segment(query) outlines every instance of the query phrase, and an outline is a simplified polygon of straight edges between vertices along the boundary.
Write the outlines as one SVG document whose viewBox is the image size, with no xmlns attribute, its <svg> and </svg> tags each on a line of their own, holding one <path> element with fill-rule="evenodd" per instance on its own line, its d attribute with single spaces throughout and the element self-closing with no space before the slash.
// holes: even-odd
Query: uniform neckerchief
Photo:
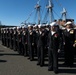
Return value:
<svg viewBox="0 0 76 75">
<path fill-rule="evenodd" d="M 71 29 L 67 29 L 68 33 Z"/>
<path fill-rule="evenodd" d="M 53 36 L 56 32 L 55 31 L 51 31 L 51 33 Z"/>
</svg>

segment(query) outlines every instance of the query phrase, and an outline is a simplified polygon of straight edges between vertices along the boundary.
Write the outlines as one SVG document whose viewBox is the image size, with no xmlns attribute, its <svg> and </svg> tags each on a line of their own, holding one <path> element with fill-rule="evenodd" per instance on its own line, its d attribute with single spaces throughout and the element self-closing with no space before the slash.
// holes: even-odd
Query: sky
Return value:
<svg viewBox="0 0 76 75">
<path fill-rule="evenodd" d="M 28 23 L 29 22 L 33 22 L 36 21 L 37 23 L 37 16 L 35 8 L 34 8 L 37 3 L 38 0 L 0 0 L 0 20 L 3 26 L 4 25 L 13 25 L 20 26 L 22 22 L 24 22 L 26 19 Z M 76 22 L 76 8 L 75 10 L 76 6 L 76 0 L 52 0 L 54 5 L 54 8 L 53 8 L 55 12 L 53 12 L 54 17 L 55 19 L 59 19 L 61 17 L 61 13 L 59 12 L 61 12 L 63 7 L 67 9 L 67 17 L 70 18 L 74 18 L 75 20 L 75 24 Z M 46 4 L 47 6 L 48 0 L 40 0 L 41 10 L 41 20 L 45 19 L 44 18 L 45 13 L 46 15 L 47 9 L 45 8 Z M 28 18 L 30 14 L 31 14 L 30 18 L 27 20 L 27 18 Z M 48 18 L 49 20 L 49 17 Z"/>
</svg>

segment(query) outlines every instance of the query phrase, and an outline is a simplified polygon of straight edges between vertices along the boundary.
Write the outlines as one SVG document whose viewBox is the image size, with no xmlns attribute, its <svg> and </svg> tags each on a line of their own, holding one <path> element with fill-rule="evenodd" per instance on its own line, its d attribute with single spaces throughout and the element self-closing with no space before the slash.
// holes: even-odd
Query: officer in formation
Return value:
<svg viewBox="0 0 76 75">
<path fill-rule="evenodd" d="M 65 62 L 64 64 L 68 66 L 72 66 L 74 61 L 74 50 L 76 46 L 76 30 L 75 30 L 73 25 L 72 22 L 68 22 L 66 23 L 64 29 L 62 26 L 62 28 L 56 23 L 58 22 L 52 22 L 52 23 L 48 25 L 48 24 L 31 25 L 26 25 L 22 27 L 5 28 L 3 28 L 1 29 L 1 33 L 2 45 L 6 46 L 14 50 L 14 51 L 18 51 L 19 54 L 24 56 L 28 56 L 31 62 L 32 61 L 36 58 L 34 57 L 37 57 L 37 65 L 44 66 L 45 61 L 45 57 L 48 56 L 48 71 L 54 71 L 54 73 L 58 73 L 58 53 L 61 52 L 61 49 L 64 48 L 64 54 Z"/>
<path fill-rule="evenodd" d="M 76 45 L 76 30 L 75 30 L 73 25 L 72 22 L 67 22 L 65 25 L 66 28 L 63 32 L 63 37 L 64 49 L 65 57 L 65 61 L 64 65 L 72 67 L 74 62 L 74 53 Z"/>
</svg>

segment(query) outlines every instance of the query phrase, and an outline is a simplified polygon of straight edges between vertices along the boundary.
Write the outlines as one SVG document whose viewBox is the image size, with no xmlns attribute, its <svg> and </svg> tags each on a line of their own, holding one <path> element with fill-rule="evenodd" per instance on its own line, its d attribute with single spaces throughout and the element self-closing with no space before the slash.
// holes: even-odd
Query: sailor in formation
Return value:
<svg viewBox="0 0 76 75">
<path fill-rule="evenodd" d="M 30 60 L 31 61 L 35 60 L 36 57 L 37 59 L 37 65 L 40 65 L 41 67 L 44 66 L 45 62 L 45 59 L 47 56 L 48 60 L 48 71 L 54 71 L 54 73 L 58 73 L 58 54 L 62 52 L 61 50 L 63 49 L 64 53 L 64 59 L 65 57 L 64 65 L 72 67 L 74 62 L 74 52 L 76 48 L 76 29 L 74 29 L 74 24 L 71 23 L 73 22 L 67 22 L 64 26 L 64 28 L 62 28 L 56 23 L 58 22 L 52 22 L 51 24 L 47 24 L 31 25 L 27 25 L 20 27 L 5 28 L 1 28 L 1 35 L 2 45 L 6 46 L 14 50 L 14 51 L 18 51 L 19 54 L 24 56 L 28 56 Z"/>
<path fill-rule="evenodd" d="M 72 67 L 70 66 L 73 66 L 74 60 L 74 51 L 76 50 L 74 50 L 76 46 L 76 30 L 75 30 L 73 25 L 72 22 L 67 22 L 65 25 L 66 28 L 63 32 L 63 36 L 64 50 L 65 61 L 64 65 Z"/>
</svg>

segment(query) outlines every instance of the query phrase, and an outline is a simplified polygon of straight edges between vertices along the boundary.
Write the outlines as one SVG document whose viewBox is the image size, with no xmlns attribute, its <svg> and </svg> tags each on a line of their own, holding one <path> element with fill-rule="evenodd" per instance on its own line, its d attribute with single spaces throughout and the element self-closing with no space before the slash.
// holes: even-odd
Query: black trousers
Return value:
<svg viewBox="0 0 76 75">
<path fill-rule="evenodd" d="M 10 40 L 8 39 L 6 40 L 7 46 L 8 48 L 9 46 Z"/>
<path fill-rule="evenodd" d="M 51 49 L 49 49 L 48 52 L 48 67 L 49 69 L 53 69 L 55 71 L 59 70 L 58 69 L 58 55 L 57 50 Z"/>
<path fill-rule="evenodd" d="M 33 60 L 34 58 L 34 47 L 35 46 L 31 45 L 29 47 L 29 54 L 30 60 Z"/>
<path fill-rule="evenodd" d="M 2 39 L 2 45 L 4 45 L 4 39 L 2 37 L 1 41 Z"/>
<path fill-rule="evenodd" d="M 24 56 L 27 56 L 28 54 L 28 45 L 27 44 L 23 44 L 24 46 Z"/>
<path fill-rule="evenodd" d="M 69 66 L 73 65 L 74 59 L 74 49 L 73 45 L 68 45 L 70 44 L 64 46 L 64 53 L 65 59 L 65 63 Z"/>
<path fill-rule="evenodd" d="M 4 38 L 4 46 L 6 46 L 6 38 Z"/>
<path fill-rule="evenodd" d="M 18 53 L 22 55 L 23 55 L 22 49 L 23 47 L 22 42 L 18 42 Z"/>
<path fill-rule="evenodd" d="M 13 49 L 13 39 L 11 39 L 10 42 L 10 48 Z"/>
<path fill-rule="evenodd" d="M 45 51 L 45 50 L 43 46 L 39 46 L 41 47 L 38 47 L 37 51 L 38 61 L 38 65 L 39 63 L 42 67 L 44 65 L 44 61 L 45 55 L 44 57 Z"/>
<path fill-rule="evenodd" d="M 17 42 L 14 38 L 13 43 L 13 47 L 14 51 L 17 51 Z"/>
</svg>

